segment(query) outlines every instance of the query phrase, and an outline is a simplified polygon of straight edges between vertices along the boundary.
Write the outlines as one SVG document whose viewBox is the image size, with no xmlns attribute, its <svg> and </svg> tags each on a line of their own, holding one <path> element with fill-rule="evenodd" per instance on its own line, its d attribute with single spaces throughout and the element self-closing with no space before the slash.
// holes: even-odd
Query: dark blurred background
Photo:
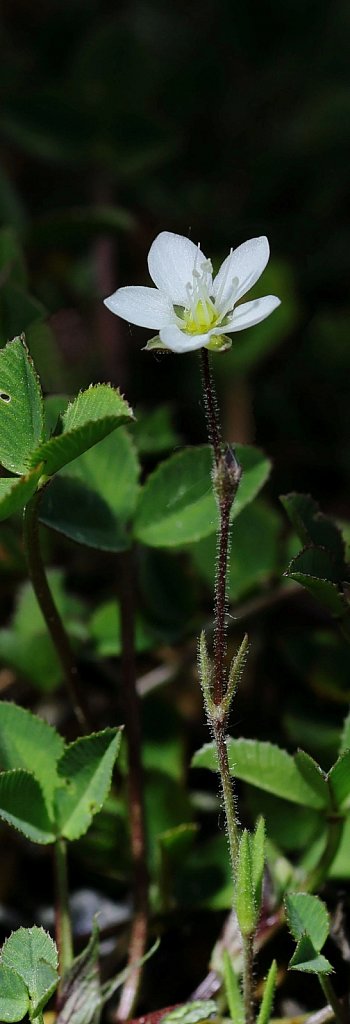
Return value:
<svg viewBox="0 0 350 1024">
<path fill-rule="evenodd" d="M 349 79 L 350 8 L 347 0 L 306 0 L 184 3 L 63 0 L 2 0 L 0 216 L 4 226 L 13 228 L 25 256 L 20 280 L 4 256 L 0 313 L 2 341 L 24 328 L 48 390 L 72 389 L 107 376 L 123 386 L 132 404 L 174 400 L 183 433 L 189 440 L 203 438 L 196 357 L 147 357 L 140 351 L 147 335 L 116 320 L 101 306 L 100 298 L 124 283 L 148 283 L 146 257 L 150 242 L 162 228 L 191 235 L 217 263 L 235 245 L 256 234 L 268 234 L 273 258 L 257 293 L 276 292 L 282 299 L 281 309 L 263 325 L 235 337 L 232 354 L 217 358 L 216 367 L 224 401 L 227 431 L 237 440 L 258 439 L 275 458 L 275 492 L 292 487 L 311 489 L 327 506 L 343 512 L 350 472 L 348 368 L 350 360 L 347 324 L 350 242 L 348 209 L 350 84 Z M 22 293 L 14 303 L 9 281 Z"/>
</svg>

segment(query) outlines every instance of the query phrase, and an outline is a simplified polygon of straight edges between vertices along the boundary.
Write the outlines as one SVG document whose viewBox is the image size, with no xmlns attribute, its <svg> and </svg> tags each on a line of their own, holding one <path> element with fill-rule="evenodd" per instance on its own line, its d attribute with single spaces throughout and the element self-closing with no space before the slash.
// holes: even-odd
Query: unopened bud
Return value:
<svg viewBox="0 0 350 1024">
<path fill-rule="evenodd" d="M 219 501 L 228 497 L 232 503 L 235 497 L 242 474 L 242 468 L 236 456 L 234 448 L 230 445 L 226 445 L 224 453 L 220 457 L 219 462 L 214 471 L 214 483 Z"/>
</svg>

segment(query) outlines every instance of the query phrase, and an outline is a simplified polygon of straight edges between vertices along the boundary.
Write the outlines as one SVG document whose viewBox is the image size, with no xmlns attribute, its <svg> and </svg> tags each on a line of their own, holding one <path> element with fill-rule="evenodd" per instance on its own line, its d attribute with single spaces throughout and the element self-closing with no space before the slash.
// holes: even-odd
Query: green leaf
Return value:
<svg viewBox="0 0 350 1024">
<path fill-rule="evenodd" d="M 179 435 L 174 428 L 172 420 L 171 408 L 166 404 L 157 406 L 150 411 L 144 411 L 136 408 L 136 421 L 131 428 L 133 438 L 139 452 L 144 455 L 155 455 L 160 454 L 174 448 L 179 445 L 181 440 Z"/>
<path fill-rule="evenodd" d="M 19 769 L 0 773 L 0 818 L 17 829 L 29 839 L 40 844 L 48 844 L 54 841 L 55 837 L 52 823 L 50 819 L 41 788 L 34 776 L 26 771 Z"/>
<path fill-rule="evenodd" d="M 342 753 L 349 749 L 350 749 L 350 711 L 344 721 L 341 739 L 341 743 L 339 753 Z"/>
<path fill-rule="evenodd" d="M 42 461 L 45 465 L 45 473 L 50 476 L 57 472 L 63 467 L 74 460 L 113 431 L 117 427 L 133 418 L 132 410 L 119 391 L 108 385 L 102 384 L 92 386 L 85 391 L 81 392 L 73 402 L 69 404 L 60 421 L 62 432 L 41 444 L 32 455 L 32 465 Z"/>
<path fill-rule="evenodd" d="M 115 599 L 102 604 L 92 615 L 89 624 L 89 635 L 94 644 L 97 653 L 100 657 L 107 658 L 121 655 L 122 647 L 120 607 Z M 155 647 L 156 635 L 149 624 L 137 613 L 135 619 L 135 647 L 137 652 L 141 653 Z"/>
<path fill-rule="evenodd" d="M 338 808 L 343 809 L 348 807 L 350 802 L 350 750 L 346 750 L 338 759 L 330 771 L 328 776 L 328 780 Z"/>
<path fill-rule="evenodd" d="M 18 337 L 6 344 L 0 352 L 0 463 L 7 469 L 17 474 L 24 474 L 39 463 L 40 459 L 31 460 L 33 452 L 43 438 L 44 428 L 43 403 L 40 384 L 23 338 Z"/>
<path fill-rule="evenodd" d="M 348 613 L 348 606 L 337 585 L 339 576 L 336 564 L 329 552 L 322 548 L 312 547 L 305 549 L 294 558 L 285 574 L 289 578 L 299 583 L 312 593 L 329 612 L 337 618 L 341 618 Z"/>
<path fill-rule="evenodd" d="M 99 968 L 99 930 L 94 919 L 91 937 L 88 944 L 81 954 L 75 958 L 71 966 L 65 975 L 60 990 L 60 1007 L 55 1024 L 95 1024 L 99 1019 L 99 1010 L 102 1004 L 102 998 Z"/>
<path fill-rule="evenodd" d="M 4 964 L 0 963 L 0 1020 L 6 1024 L 21 1021 L 27 1012 L 29 1007 L 29 995 L 25 984 L 20 976 L 15 971 Z"/>
<path fill-rule="evenodd" d="M 326 806 L 330 803 L 328 787 L 325 776 L 322 770 L 315 760 L 308 754 L 302 750 L 298 750 L 294 757 L 294 761 L 306 782 L 319 798 L 321 802 L 321 806 Z"/>
<path fill-rule="evenodd" d="M 133 443 L 126 430 L 119 428 L 71 463 L 67 471 L 56 476 L 45 490 L 40 506 L 39 515 L 40 521 L 75 541 L 98 549 L 117 552 L 126 549 L 130 544 L 127 527 L 135 509 L 139 487 L 138 482 L 140 467 Z"/>
<path fill-rule="evenodd" d="M 41 464 L 24 475 L 19 478 L 0 478 L 0 522 L 23 509 L 36 490 L 38 483 L 43 471 L 43 466 Z"/>
<path fill-rule="evenodd" d="M 64 741 L 54 728 L 37 716 L 15 704 L 3 701 L 0 704 L 0 762 L 1 768 L 6 770 L 23 769 L 33 774 L 40 785 L 46 802 L 51 810 L 53 799 L 53 794 L 58 782 L 57 769 L 57 762 L 64 752 Z"/>
<path fill-rule="evenodd" d="M 279 567 L 279 557 L 281 521 L 279 515 L 262 501 L 258 500 L 247 506 L 235 521 L 232 532 L 232 542 L 230 548 L 228 578 L 228 596 L 231 601 L 236 601 L 267 582 Z M 215 580 L 216 550 L 216 538 L 214 534 L 196 543 L 191 550 L 191 555 L 198 571 L 212 590 Z"/>
<path fill-rule="evenodd" d="M 30 1016 L 31 1020 L 39 1014 L 57 986 L 58 978 L 58 957 L 55 943 L 44 929 L 35 926 L 29 929 L 21 928 L 11 934 L 2 947 L 1 962 L 19 974 L 28 989 L 30 999 Z"/>
<path fill-rule="evenodd" d="M 228 951 L 224 947 L 223 954 L 224 980 L 227 999 L 231 1020 L 235 1024 L 244 1024 L 244 1006 L 237 976 L 233 968 L 231 960 Z"/>
<path fill-rule="evenodd" d="M 257 1024 L 269 1024 L 271 1016 L 272 1008 L 276 985 L 277 977 L 277 964 L 276 960 L 273 960 L 270 967 L 265 983 L 263 996 L 257 1020 Z"/>
<path fill-rule="evenodd" d="M 227 742 L 231 775 L 261 789 L 297 804 L 312 808 L 322 808 L 327 806 L 326 802 L 304 778 L 292 756 L 277 746 L 268 742 L 258 741 L 241 738 L 236 740 L 229 738 Z M 207 768 L 213 771 L 217 771 L 217 757 L 214 743 L 208 743 L 196 752 L 192 760 L 192 766 L 200 768 Z"/>
<path fill-rule="evenodd" d="M 297 942 L 306 934 L 317 952 L 321 950 L 328 936 L 330 924 L 328 912 L 326 906 L 320 898 L 314 895 L 307 893 L 298 892 L 294 893 L 288 893 L 285 899 L 286 916 L 291 933 Z"/>
<path fill-rule="evenodd" d="M 218 512 L 211 481 L 212 465 L 212 452 L 210 446 L 201 446 L 178 452 L 162 463 L 149 477 L 141 493 L 137 508 L 134 529 L 136 538 L 146 544 L 156 547 L 174 547 L 193 542 L 216 532 L 218 521 Z M 242 467 L 243 473 L 232 511 L 232 518 L 236 518 L 242 510 L 257 494 L 267 479 L 270 469 L 270 462 L 259 450 L 248 446 L 237 445 L 235 449 L 237 457 Z"/>
<path fill-rule="evenodd" d="M 289 969 L 297 970 L 305 973 L 322 974 L 328 974 L 332 972 L 333 968 L 327 959 L 320 953 L 315 950 L 309 937 L 303 934 L 289 963 Z"/>
<path fill-rule="evenodd" d="M 121 732 L 117 729 L 105 729 L 104 731 L 80 738 L 68 746 L 58 764 L 58 771 L 63 786 L 56 792 L 57 826 L 60 835 L 70 840 L 76 839 L 86 832 L 94 816 L 102 807 L 110 788 L 114 763 L 120 747 Z"/>
<path fill-rule="evenodd" d="M 330 519 L 323 515 L 314 499 L 310 495 L 292 493 L 281 496 L 280 500 L 286 511 L 293 526 L 304 546 L 312 545 L 329 550 L 336 564 L 339 578 L 343 580 L 345 571 L 345 547 L 342 535 L 336 524 Z"/>
</svg>

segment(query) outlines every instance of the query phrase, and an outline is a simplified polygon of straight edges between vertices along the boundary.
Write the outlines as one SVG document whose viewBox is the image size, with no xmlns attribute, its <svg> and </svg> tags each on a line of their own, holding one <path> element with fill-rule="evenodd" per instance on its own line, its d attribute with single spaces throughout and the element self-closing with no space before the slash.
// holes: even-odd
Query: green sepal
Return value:
<svg viewBox="0 0 350 1024">
<path fill-rule="evenodd" d="M 161 340 L 159 335 L 155 335 L 157 336 L 152 337 L 143 348 L 143 351 L 160 351 L 164 352 L 164 351 L 168 352 L 170 351 L 166 345 Z"/>
<path fill-rule="evenodd" d="M 265 860 L 265 823 L 264 819 L 261 815 L 257 822 L 254 833 L 250 837 L 252 869 L 252 876 L 255 904 L 258 917 L 259 916 L 262 900 L 262 894 Z"/>
<path fill-rule="evenodd" d="M 212 693 L 213 667 L 208 654 L 205 633 L 202 629 L 200 636 L 198 646 L 198 665 L 200 681 L 202 688 L 205 702 L 207 709 L 210 709 L 212 704 Z"/>
<path fill-rule="evenodd" d="M 242 834 L 239 846 L 237 873 L 237 881 L 235 903 L 235 907 L 241 932 L 243 936 L 249 936 L 253 934 L 256 926 L 257 914 L 255 899 L 250 836 L 246 828 Z"/>
<path fill-rule="evenodd" d="M 224 352 L 228 350 L 232 347 L 232 340 L 229 336 L 223 335 L 212 335 L 209 341 L 204 347 L 213 352 L 220 353 Z"/>
</svg>

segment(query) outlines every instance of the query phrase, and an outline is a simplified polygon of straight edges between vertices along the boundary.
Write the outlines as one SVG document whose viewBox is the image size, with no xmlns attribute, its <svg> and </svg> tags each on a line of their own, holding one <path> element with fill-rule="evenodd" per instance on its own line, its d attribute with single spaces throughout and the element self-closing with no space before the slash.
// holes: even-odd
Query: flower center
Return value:
<svg viewBox="0 0 350 1024">
<path fill-rule="evenodd" d="M 219 317 L 213 301 L 210 296 L 210 292 L 212 285 L 212 265 L 210 260 L 204 260 L 199 266 L 194 268 L 192 275 L 192 281 L 187 284 L 186 288 L 188 299 L 187 307 L 182 311 L 183 329 L 190 334 L 198 334 L 205 333 L 215 325 Z"/>
</svg>

